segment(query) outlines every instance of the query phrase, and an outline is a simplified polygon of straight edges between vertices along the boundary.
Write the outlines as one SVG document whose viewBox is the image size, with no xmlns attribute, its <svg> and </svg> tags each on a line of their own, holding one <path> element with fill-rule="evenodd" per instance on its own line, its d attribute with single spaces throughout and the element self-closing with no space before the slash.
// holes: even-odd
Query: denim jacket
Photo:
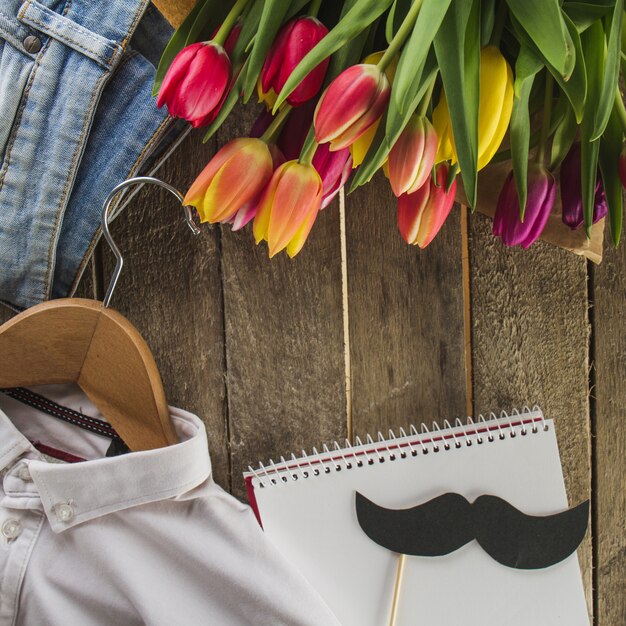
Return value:
<svg viewBox="0 0 626 626">
<path fill-rule="evenodd" d="M 166 112 L 158 110 L 151 95 L 155 66 L 172 30 L 148 0 L 0 0 L 0 300 L 16 309 L 25 308 L 52 297 L 65 297 L 74 291 L 99 235 L 100 210 L 105 197 L 116 184 L 153 166 L 166 145 L 181 128 L 169 121 Z"/>
</svg>

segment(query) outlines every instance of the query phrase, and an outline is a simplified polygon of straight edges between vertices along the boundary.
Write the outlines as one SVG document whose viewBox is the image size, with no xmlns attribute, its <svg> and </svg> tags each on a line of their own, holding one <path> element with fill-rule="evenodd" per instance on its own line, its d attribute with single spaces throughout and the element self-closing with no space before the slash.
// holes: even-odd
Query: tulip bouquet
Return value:
<svg viewBox="0 0 626 626">
<path fill-rule="evenodd" d="M 457 178 L 471 207 L 476 205 L 478 172 L 492 161 L 508 161 L 512 166 L 498 200 L 492 231 L 506 244 L 528 247 L 539 237 L 554 207 L 560 179 L 563 228 L 590 230 L 593 223 L 608 213 L 614 245 L 619 242 L 622 216 L 622 184 L 626 185 L 626 114 L 618 84 L 624 56 L 622 38 L 623 0 L 283 0 L 201 0 L 174 34 L 160 61 L 154 88 L 158 106 L 206 131 L 206 139 L 211 138 L 239 101 L 258 100 L 266 106 L 248 136 L 231 141 L 218 151 L 186 193 L 185 203 L 195 207 L 202 221 L 229 223 L 236 231 L 252 221 L 255 242 L 267 241 L 270 257 L 284 250 L 293 258 L 302 248 L 318 214 L 352 178 L 349 191 L 367 183 L 382 168 L 398 201 L 398 229 L 407 243 L 427 247 L 444 223 L 456 198 Z"/>
</svg>

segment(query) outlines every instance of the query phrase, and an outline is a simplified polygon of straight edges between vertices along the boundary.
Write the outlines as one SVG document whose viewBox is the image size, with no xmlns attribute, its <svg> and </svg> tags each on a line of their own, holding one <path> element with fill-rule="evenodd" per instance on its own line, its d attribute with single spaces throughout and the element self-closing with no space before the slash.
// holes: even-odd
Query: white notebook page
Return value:
<svg viewBox="0 0 626 626">
<path fill-rule="evenodd" d="M 355 514 L 354 495 L 357 490 L 380 506 L 397 509 L 415 506 L 447 492 L 457 492 L 471 501 L 484 494 L 498 495 L 528 515 L 549 515 L 568 508 L 553 422 L 546 419 L 547 429 L 521 436 L 500 438 L 482 443 L 431 453 L 347 469 L 293 481 L 289 473 L 287 482 L 260 488 L 258 477 L 253 479 L 256 499 L 265 532 L 291 562 L 295 564 L 326 601 L 344 626 L 387 626 L 389 620 L 398 556 L 371 541 L 361 530 Z M 588 626 L 589 622 L 577 556 L 573 554 L 562 562 L 543 570 L 517 570 L 498 564 L 481 549 L 475 540 L 454 552 L 442 557 L 406 557 L 396 625 L 566 626 Z M 509 430 L 507 421 L 498 420 L 504 431 Z M 455 428 L 460 442 L 464 438 Z"/>
</svg>

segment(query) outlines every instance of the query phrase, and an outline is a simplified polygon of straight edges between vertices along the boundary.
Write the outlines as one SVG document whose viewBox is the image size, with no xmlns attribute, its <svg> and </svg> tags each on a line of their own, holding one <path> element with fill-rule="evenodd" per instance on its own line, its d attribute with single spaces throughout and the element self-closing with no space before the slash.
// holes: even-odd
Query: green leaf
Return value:
<svg viewBox="0 0 626 626">
<path fill-rule="evenodd" d="M 618 172 L 618 161 L 622 147 L 622 130 L 618 114 L 614 106 L 610 116 L 604 134 L 600 140 L 599 157 L 599 163 L 609 214 L 609 220 L 612 239 L 615 246 L 619 245 L 622 227 L 623 202 L 622 195 L 622 187 Z"/>
<path fill-rule="evenodd" d="M 480 6 L 479 1 L 455 0 L 451 3 L 441 26 L 434 39 L 434 47 L 441 74 L 447 100 L 453 134 L 463 182 L 469 205 L 475 208 L 477 188 L 478 110 L 480 51 L 479 26 L 479 10 Z"/>
<path fill-rule="evenodd" d="M 592 140 L 598 139 L 603 134 L 613 107 L 614 97 L 618 82 L 620 65 L 621 37 L 622 16 L 624 5 L 624 0 L 616 0 L 613 12 L 607 20 L 608 38 L 603 78 L 592 134 Z"/>
<path fill-rule="evenodd" d="M 357 0 L 352 7 L 339 21 L 336 25 L 302 60 L 296 67 L 287 80 L 276 101 L 275 110 L 280 106 L 308 73 L 327 57 L 334 53 L 347 43 L 356 37 L 368 26 L 387 10 L 391 4 L 392 0 Z M 282 0 L 266 0 L 270 2 L 279 2 Z"/>
<path fill-rule="evenodd" d="M 157 96 L 161 85 L 167 71 L 173 60 L 180 51 L 185 47 L 188 35 L 195 23 L 198 16 L 205 6 L 212 6 L 217 3 L 216 0 L 199 0 L 184 21 L 174 33 L 164 50 L 159 63 L 156 73 L 152 92 L 152 96 Z"/>
<path fill-rule="evenodd" d="M 283 0 L 264 0 L 263 8 L 253 46 L 248 60 L 248 64 L 243 84 L 243 99 L 246 103 L 256 90 L 257 80 L 262 68 L 269 50 L 283 22 L 285 16 L 290 6 L 290 2 Z"/>
<path fill-rule="evenodd" d="M 392 98 L 385 116 L 381 121 L 371 145 L 362 163 L 357 170 L 353 178 L 350 191 L 354 191 L 357 187 L 368 183 L 384 163 L 398 138 L 416 109 L 420 101 L 424 96 L 431 82 L 435 79 L 438 69 L 434 51 L 431 49 L 425 63 L 417 93 L 412 104 L 405 113 L 401 115 Z"/>
<path fill-rule="evenodd" d="M 362 60 L 364 48 L 370 32 L 370 26 L 368 26 L 358 35 L 337 50 L 332 56 L 325 79 L 325 84 L 328 84 L 345 69 L 350 66 L 358 63 Z M 349 10 L 353 7 L 357 0 L 346 0 L 342 8 L 340 19 L 342 19 Z"/>
<path fill-rule="evenodd" d="M 214 0 L 206 2 L 196 17 L 187 35 L 185 46 L 189 45 L 198 41 L 202 41 L 211 38 L 214 33 L 225 18 L 230 8 L 230 4 L 223 1 L 219 2 Z"/>
<path fill-rule="evenodd" d="M 419 76 L 432 42 L 441 27 L 452 0 L 424 0 L 411 34 L 404 47 L 399 60 L 391 97 L 395 99 L 400 112 L 405 112 L 414 99 L 417 88 L 416 83 Z"/>
<path fill-rule="evenodd" d="M 481 7 L 481 47 L 484 47 L 488 45 L 492 34 L 495 22 L 495 15 L 496 11 L 495 6 L 495 0 L 483 0 Z"/>
<path fill-rule="evenodd" d="M 592 141 L 592 137 L 596 111 L 603 79 L 603 70 L 605 39 L 601 21 L 595 21 L 581 36 L 582 47 L 587 69 L 589 84 L 589 92 L 586 102 L 581 128 L 581 178 L 583 214 L 588 238 L 590 234 L 593 217 L 595 190 L 600 140 Z"/>
<path fill-rule="evenodd" d="M 234 69 L 237 66 L 241 67 L 249 45 L 254 38 L 258 28 L 264 4 L 264 0 L 255 0 L 246 17 L 242 25 L 242 29 L 236 43 L 231 56 L 231 61 Z"/>
<path fill-rule="evenodd" d="M 569 32 L 575 52 L 576 62 L 569 79 L 566 81 L 561 74 L 542 53 L 516 19 L 512 17 L 512 22 L 519 41 L 541 56 L 561 89 L 567 96 L 571 103 L 576 115 L 577 123 L 581 122 L 588 90 L 586 65 L 581 46 L 580 37 L 573 22 L 565 15 L 564 21 Z"/>
<path fill-rule="evenodd" d="M 603 17 L 611 10 L 615 0 L 597 0 L 594 2 L 564 2 L 563 6 L 563 10 L 569 17 L 576 26 L 579 33 L 585 30 L 595 21 Z"/>
<path fill-rule="evenodd" d="M 393 4 L 387 16 L 385 28 L 385 35 L 387 43 L 389 44 L 400 27 L 404 19 L 407 15 L 412 3 L 412 0 L 394 0 Z"/>
<path fill-rule="evenodd" d="M 529 99 L 535 76 L 543 67 L 541 60 L 529 47 L 522 45 L 516 62 L 515 69 L 516 78 L 514 88 L 515 93 L 510 124 L 510 136 L 512 163 L 516 188 L 519 200 L 520 218 L 523 222 L 525 212 L 527 196 L 527 176 L 530 135 Z"/>
<path fill-rule="evenodd" d="M 550 170 L 554 170 L 559 167 L 574 142 L 578 128 L 573 110 L 566 98 L 561 98 L 565 108 L 565 112 L 562 123 L 560 123 L 556 129 L 551 146 Z"/>
<path fill-rule="evenodd" d="M 575 65 L 576 57 L 571 36 L 564 22 L 559 0 L 506 0 L 512 13 L 533 41 L 544 57 L 559 73 L 567 81 Z"/>
</svg>

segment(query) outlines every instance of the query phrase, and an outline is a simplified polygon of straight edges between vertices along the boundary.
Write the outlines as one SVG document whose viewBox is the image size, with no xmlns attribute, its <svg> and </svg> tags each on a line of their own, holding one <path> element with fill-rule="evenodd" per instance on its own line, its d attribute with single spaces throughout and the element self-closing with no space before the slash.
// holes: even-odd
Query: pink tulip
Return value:
<svg viewBox="0 0 626 626">
<path fill-rule="evenodd" d="M 541 165 L 532 161 L 528 166 L 528 190 L 524 221 L 521 221 L 519 203 L 513 172 L 508 175 L 498 200 L 492 228 L 493 234 L 500 237 L 505 245 L 510 246 L 521 245 L 524 249 L 528 247 L 539 238 L 545 227 L 554 204 L 556 193 L 556 182 L 552 174 Z"/>
<path fill-rule="evenodd" d="M 623 147 L 618 160 L 618 166 L 619 176 L 622 183 L 623 188 L 626 189 L 626 143 L 624 143 Z"/>
<path fill-rule="evenodd" d="M 395 195 L 399 197 L 403 194 L 412 194 L 424 185 L 430 175 L 434 164 L 438 146 L 438 138 L 435 129 L 426 117 L 414 114 L 389 153 L 388 166 L 390 184 Z"/>
<path fill-rule="evenodd" d="M 563 161 L 560 168 L 560 181 L 562 212 L 562 221 L 573 230 L 580 228 L 584 222 L 582 199 L 581 166 L 581 146 L 579 142 L 575 142 Z M 608 208 L 601 177 L 598 173 L 596 182 L 593 217 L 593 224 L 608 214 Z"/>
<path fill-rule="evenodd" d="M 171 116 L 186 119 L 196 128 L 208 125 L 216 116 L 230 87 L 232 72 L 230 60 L 223 47 L 213 42 L 202 42 L 187 46 L 175 57 L 166 74 L 158 94 L 157 105 L 160 109 L 165 103 Z"/>
<path fill-rule="evenodd" d="M 316 141 L 321 144 L 330 142 L 330 150 L 334 151 L 348 147 L 382 116 L 390 96 L 390 86 L 387 77 L 376 65 L 360 64 L 347 68 L 332 82 L 322 95 L 315 111 L 314 120 Z"/>
<path fill-rule="evenodd" d="M 351 173 L 352 169 L 352 157 L 348 148 L 333 152 L 330 151 L 327 144 L 323 144 L 318 146 L 312 160 L 313 165 L 320 175 L 322 180 L 323 186 L 321 210 L 329 205 L 345 184 Z"/>
<path fill-rule="evenodd" d="M 429 178 L 421 187 L 411 194 L 403 194 L 398 199 L 398 225 L 400 232 L 407 243 L 417 245 L 421 248 L 425 248 L 434 238 L 441 228 L 449 214 L 454 203 L 456 192 L 456 178 L 446 193 L 446 187 L 449 169 L 447 162 L 437 165 L 436 172 L 436 183 Z"/>
<path fill-rule="evenodd" d="M 270 258 L 285 248 L 289 257 L 294 257 L 302 248 L 320 210 L 322 198 L 322 180 L 313 166 L 293 160 L 286 162 L 276 169 L 262 196 L 257 213 L 254 219 L 253 230 L 257 245 L 262 240 L 268 241 Z"/>
<path fill-rule="evenodd" d="M 274 104 L 276 97 L 295 68 L 306 55 L 311 50 L 324 38 L 329 31 L 320 21 L 313 17 L 303 16 L 295 19 L 283 26 L 270 49 L 261 72 L 260 81 L 260 91 L 262 99 L 269 101 L 270 107 Z M 328 57 L 313 69 L 287 98 L 287 102 L 292 106 L 299 106 L 314 97 L 318 92 L 323 82 L 330 58 Z"/>
<path fill-rule="evenodd" d="M 220 149 L 196 179 L 185 196 L 183 203 L 186 206 L 194 206 L 198 212 L 202 222 L 222 222 L 231 220 L 241 208 L 257 197 L 271 179 L 273 169 L 272 156 L 266 143 L 260 139 L 250 138 L 240 138 L 230 142 Z"/>
</svg>

